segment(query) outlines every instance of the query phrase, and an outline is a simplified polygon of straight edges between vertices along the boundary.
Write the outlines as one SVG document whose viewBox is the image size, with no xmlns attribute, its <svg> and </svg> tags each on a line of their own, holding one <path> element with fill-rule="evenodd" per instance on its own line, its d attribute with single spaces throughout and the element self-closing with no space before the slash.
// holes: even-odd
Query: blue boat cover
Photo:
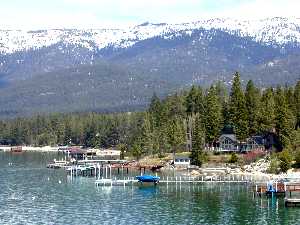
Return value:
<svg viewBox="0 0 300 225">
<path fill-rule="evenodd" d="M 141 182 L 158 182 L 160 178 L 161 177 L 149 175 L 142 175 L 140 176 L 136 176 L 136 179 Z"/>
</svg>

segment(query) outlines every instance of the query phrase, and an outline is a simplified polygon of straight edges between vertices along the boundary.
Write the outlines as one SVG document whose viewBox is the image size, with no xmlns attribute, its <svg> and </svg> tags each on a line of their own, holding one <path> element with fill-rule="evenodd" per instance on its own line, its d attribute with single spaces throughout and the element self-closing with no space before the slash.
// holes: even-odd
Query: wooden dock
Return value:
<svg viewBox="0 0 300 225">
<path fill-rule="evenodd" d="M 286 207 L 300 207 L 300 198 L 285 198 L 284 201 Z"/>
<path fill-rule="evenodd" d="M 249 182 L 250 181 L 244 180 L 236 180 L 216 179 L 204 179 L 204 177 L 200 178 L 184 177 L 166 177 L 165 179 L 159 180 L 158 184 L 174 185 L 189 184 L 194 184 L 215 183 L 226 183 L 245 184 Z M 95 183 L 98 186 L 103 186 L 107 185 L 112 186 L 125 186 L 137 184 L 142 183 L 135 179 L 133 178 L 135 177 L 128 177 L 124 179 L 113 179 L 101 178 L 96 180 Z M 150 184 L 154 184 L 152 183 L 150 182 Z"/>
</svg>

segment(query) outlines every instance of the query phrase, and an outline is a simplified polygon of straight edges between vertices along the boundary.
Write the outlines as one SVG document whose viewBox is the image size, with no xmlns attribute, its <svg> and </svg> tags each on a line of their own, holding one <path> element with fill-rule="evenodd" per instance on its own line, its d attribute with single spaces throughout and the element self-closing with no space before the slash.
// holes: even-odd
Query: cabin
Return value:
<svg viewBox="0 0 300 225">
<path fill-rule="evenodd" d="M 174 163 L 175 166 L 185 167 L 189 167 L 190 165 L 190 159 L 189 157 L 179 156 L 175 156 Z"/>
<path fill-rule="evenodd" d="M 219 138 L 217 144 L 217 148 L 216 146 L 215 151 L 226 152 L 238 152 L 240 150 L 238 141 L 235 134 L 222 134 Z"/>
</svg>

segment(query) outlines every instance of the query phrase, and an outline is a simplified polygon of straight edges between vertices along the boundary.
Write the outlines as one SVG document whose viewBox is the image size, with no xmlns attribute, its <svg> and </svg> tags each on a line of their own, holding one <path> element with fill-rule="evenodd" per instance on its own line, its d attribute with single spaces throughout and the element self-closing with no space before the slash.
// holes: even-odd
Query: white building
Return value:
<svg viewBox="0 0 300 225">
<path fill-rule="evenodd" d="M 175 164 L 175 166 L 188 167 L 190 166 L 190 159 L 189 157 L 179 156 L 175 156 L 174 166 Z"/>
</svg>

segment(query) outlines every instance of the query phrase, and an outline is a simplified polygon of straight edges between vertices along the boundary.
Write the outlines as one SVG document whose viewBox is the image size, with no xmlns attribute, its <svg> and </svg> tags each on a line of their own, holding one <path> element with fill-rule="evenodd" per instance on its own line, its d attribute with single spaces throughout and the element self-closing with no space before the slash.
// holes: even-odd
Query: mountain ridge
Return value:
<svg viewBox="0 0 300 225">
<path fill-rule="evenodd" d="M 0 31 L 0 116 L 20 116 L 40 112 L 123 111 L 130 111 L 144 108 L 149 101 L 153 92 L 161 96 L 167 95 L 171 92 L 184 89 L 192 85 L 207 86 L 220 79 L 226 86 L 230 86 L 233 72 L 240 71 L 243 82 L 251 79 L 260 87 L 294 84 L 300 77 L 300 19 L 273 18 L 254 22 L 240 21 L 232 19 L 218 19 L 179 24 L 175 25 L 146 23 L 134 26 L 132 30 L 113 29 L 91 30 L 66 29 L 33 31 Z"/>
<path fill-rule="evenodd" d="M 146 23 L 124 29 L 55 29 L 31 31 L 13 30 L 0 30 L 0 54 L 9 54 L 14 52 L 40 48 L 49 46 L 63 41 L 67 44 L 80 45 L 87 48 L 92 51 L 96 48 L 100 49 L 111 46 L 118 48 L 124 48 L 132 46 L 139 41 L 158 36 L 165 36 L 169 39 L 168 34 L 172 34 L 185 31 L 189 34 L 194 30 L 201 29 L 211 30 L 216 29 L 243 37 L 251 37 L 253 40 L 267 44 L 277 44 L 281 45 L 293 42 L 300 43 L 300 18 L 288 18 L 277 17 L 268 19 L 254 20 L 245 20 L 241 21 L 236 19 L 222 19 L 218 18 L 214 19 L 203 20 L 195 22 L 176 24 L 161 23 L 161 24 Z"/>
</svg>

